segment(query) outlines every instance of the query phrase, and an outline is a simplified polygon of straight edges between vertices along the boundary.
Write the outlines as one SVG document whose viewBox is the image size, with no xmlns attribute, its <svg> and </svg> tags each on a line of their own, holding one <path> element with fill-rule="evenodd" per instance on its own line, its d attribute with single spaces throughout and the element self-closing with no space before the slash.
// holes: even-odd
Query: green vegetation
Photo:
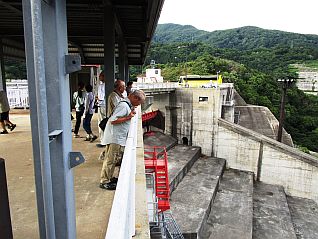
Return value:
<svg viewBox="0 0 318 239">
<path fill-rule="evenodd" d="M 5 67 L 5 78 L 8 79 L 25 79 L 27 78 L 26 74 L 26 66 L 25 62 L 11 59 L 5 59 L 4 63 Z"/>
<path fill-rule="evenodd" d="M 261 29 L 254 27 L 246 27 L 222 31 L 208 32 L 198 30 L 191 26 L 182 26 L 174 24 L 163 24 L 158 26 L 153 43 L 146 59 L 146 66 L 152 59 L 156 61 L 161 69 L 165 80 L 176 81 L 179 75 L 184 75 L 187 67 L 188 74 L 216 74 L 217 70 L 223 74 L 225 81 L 235 83 L 235 88 L 248 104 L 262 105 L 268 107 L 278 119 L 281 94 L 281 89 L 276 79 L 287 77 L 297 78 L 297 70 L 290 64 L 305 64 L 312 67 L 318 64 L 318 35 L 306 35 Z M 301 147 L 318 152 L 318 97 L 307 95 L 293 86 L 288 92 L 287 96 L 285 129 L 291 134 L 295 143 Z"/>
<path fill-rule="evenodd" d="M 310 61 L 304 62 L 304 66 L 312 68 L 318 68 L 318 60 L 316 61 Z"/>
</svg>

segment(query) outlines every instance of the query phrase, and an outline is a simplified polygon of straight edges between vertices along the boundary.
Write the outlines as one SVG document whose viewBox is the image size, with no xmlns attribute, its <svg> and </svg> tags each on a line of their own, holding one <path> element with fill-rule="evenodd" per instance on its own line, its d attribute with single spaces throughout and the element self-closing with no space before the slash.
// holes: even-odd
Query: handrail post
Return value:
<svg viewBox="0 0 318 239">
<path fill-rule="evenodd" d="M 9 202 L 7 186 L 6 175 L 5 167 L 5 163 L 4 159 L 0 158 L 0 238 L 4 238 L 11 239 L 13 238 L 11 221 L 10 212 Z"/>
</svg>

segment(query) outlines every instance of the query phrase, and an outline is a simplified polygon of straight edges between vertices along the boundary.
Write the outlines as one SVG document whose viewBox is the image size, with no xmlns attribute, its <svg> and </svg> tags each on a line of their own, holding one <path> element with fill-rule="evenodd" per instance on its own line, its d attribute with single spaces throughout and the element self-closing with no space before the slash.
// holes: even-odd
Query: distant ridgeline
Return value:
<svg viewBox="0 0 318 239">
<path fill-rule="evenodd" d="M 307 35 L 274 30 L 268 30 L 256 27 L 250 26 L 226 30 L 218 30 L 211 32 L 196 29 L 195 27 L 189 25 L 167 24 L 158 24 L 153 41 L 155 43 L 170 43 L 199 42 L 208 44 L 213 47 L 222 48 L 232 48 L 240 50 L 253 50 L 259 48 L 269 48 L 286 46 L 292 48 L 296 47 L 308 48 L 313 50 L 318 48 L 318 35 Z"/>
</svg>

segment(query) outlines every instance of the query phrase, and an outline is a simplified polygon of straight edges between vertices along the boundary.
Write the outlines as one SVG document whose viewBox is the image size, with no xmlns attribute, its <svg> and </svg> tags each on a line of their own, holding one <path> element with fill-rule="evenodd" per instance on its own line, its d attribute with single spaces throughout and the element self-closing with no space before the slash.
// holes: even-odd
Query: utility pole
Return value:
<svg viewBox="0 0 318 239">
<path fill-rule="evenodd" d="M 187 51 L 188 47 L 189 46 L 183 45 L 185 46 L 180 46 L 176 47 L 179 49 L 184 48 L 186 48 L 186 52 L 185 67 L 185 81 L 188 82 L 187 76 L 188 72 L 187 64 L 188 58 L 188 49 Z"/>
<path fill-rule="evenodd" d="M 278 132 L 277 137 L 277 141 L 282 142 L 282 131 L 284 123 L 285 117 L 285 104 L 287 89 L 291 87 L 292 83 L 295 82 L 295 79 L 280 79 L 276 80 L 282 85 L 282 94 L 280 106 L 280 114 Z"/>
</svg>

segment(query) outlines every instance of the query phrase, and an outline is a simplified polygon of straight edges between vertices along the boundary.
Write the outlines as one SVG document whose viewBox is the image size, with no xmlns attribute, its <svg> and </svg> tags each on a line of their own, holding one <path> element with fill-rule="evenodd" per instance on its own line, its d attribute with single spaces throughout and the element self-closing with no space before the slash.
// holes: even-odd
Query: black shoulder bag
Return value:
<svg viewBox="0 0 318 239">
<path fill-rule="evenodd" d="M 110 117 L 105 117 L 99 124 L 99 128 L 104 131 L 109 118 Z M 122 101 L 121 100 L 118 104 L 122 102 L 124 102 L 127 103 L 130 108 L 131 108 L 131 104 L 128 102 L 124 100 Z"/>
</svg>

